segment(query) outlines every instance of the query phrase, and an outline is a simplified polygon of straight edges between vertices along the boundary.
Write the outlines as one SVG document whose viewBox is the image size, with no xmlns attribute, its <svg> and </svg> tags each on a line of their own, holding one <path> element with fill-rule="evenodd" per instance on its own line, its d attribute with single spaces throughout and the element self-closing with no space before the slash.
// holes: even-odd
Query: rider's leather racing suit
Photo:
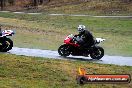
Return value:
<svg viewBox="0 0 132 88">
<path fill-rule="evenodd" d="M 94 38 L 92 34 L 87 30 L 84 30 L 84 32 L 82 32 L 75 36 L 80 36 L 78 37 L 82 38 L 83 41 L 82 41 L 78 43 L 82 46 L 80 47 L 86 48 L 91 47 L 94 43 Z"/>
</svg>

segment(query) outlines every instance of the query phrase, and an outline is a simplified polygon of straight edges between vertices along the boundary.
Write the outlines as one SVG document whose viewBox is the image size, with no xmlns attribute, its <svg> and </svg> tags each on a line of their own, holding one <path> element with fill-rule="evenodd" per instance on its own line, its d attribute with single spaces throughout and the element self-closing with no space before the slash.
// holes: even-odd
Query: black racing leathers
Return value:
<svg viewBox="0 0 132 88">
<path fill-rule="evenodd" d="M 94 38 L 92 34 L 87 30 L 86 30 L 83 32 L 78 34 L 77 37 L 78 35 L 81 39 L 82 37 L 83 42 L 80 43 L 81 47 L 83 47 L 87 48 L 93 45 L 94 43 Z"/>
</svg>

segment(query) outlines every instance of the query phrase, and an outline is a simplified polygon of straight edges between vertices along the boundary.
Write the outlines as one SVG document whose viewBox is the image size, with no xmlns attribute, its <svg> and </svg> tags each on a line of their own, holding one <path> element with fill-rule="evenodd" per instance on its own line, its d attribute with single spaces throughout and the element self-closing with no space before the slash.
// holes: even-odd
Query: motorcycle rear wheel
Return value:
<svg viewBox="0 0 132 88">
<path fill-rule="evenodd" d="M 1 52 L 6 52 L 12 49 L 13 45 L 13 41 L 9 38 L 5 38 L 6 46 L 4 46 Z"/>
<path fill-rule="evenodd" d="M 70 55 L 69 46 L 65 44 L 63 45 L 61 45 L 58 49 L 59 56 L 60 55 L 65 57 Z"/>
<path fill-rule="evenodd" d="M 100 60 L 104 55 L 104 49 L 102 47 L 98 46 L 96 47 L 95 47 L 90 55 L 91 58 L 94 59 Z"/>
</svg>

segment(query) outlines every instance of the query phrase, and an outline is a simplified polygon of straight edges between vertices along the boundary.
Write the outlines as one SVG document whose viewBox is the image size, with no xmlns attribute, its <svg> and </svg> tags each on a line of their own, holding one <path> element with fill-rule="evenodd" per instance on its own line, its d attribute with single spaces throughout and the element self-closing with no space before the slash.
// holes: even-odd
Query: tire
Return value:
<svg viewBox="0 0 132 88">
<path fill-rule="evenodd" d="M 3 47 L 2 52 L 6 52 L 12 49 L 13 45 L 13 41 L 11 39 L 7 38 L 5 38 L 6 45 L 7 46 Z"/>
<path fill-rule="evenodd" d="M 91 54 L 90 52 L 90 56 L 93 60 L 94 59 L 100 60 L 104 55 L 104 49 L 101 47 L 97 46 L 92 49 L 93 50 Z"/>
<path fill-rule="evenodd" d="M 60 55 L 65 57 L 70 55 L 69 46 L 65 44 L 63 45 L 61 45 L 58 49 L 59 56 Z"/>
</svg>

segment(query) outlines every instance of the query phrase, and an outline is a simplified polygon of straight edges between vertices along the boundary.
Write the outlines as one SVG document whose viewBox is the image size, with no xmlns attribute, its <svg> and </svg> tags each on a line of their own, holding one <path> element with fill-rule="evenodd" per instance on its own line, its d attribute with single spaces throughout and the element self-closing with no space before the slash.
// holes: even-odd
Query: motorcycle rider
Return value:
<svg viewBox="0 0 132 88">
<path fill-rule="evenodd" d="M 3 47 L 6 47 L 6 42 L 2 36 L 2 25 L 0 25 L 0 43 L 3 45 L 0 47 L 0 51 Z"/>
<path fill-rule="evenodd" d="M 80 25 L 79 24 L 78 29 L 79 34 L 77 36 L 76 34 L 76 38 L 78 36 L 83 40 L 81 41 L 77 41 L 80 45 L 81 48 L 86 48 L 91 47 L 94 43 L 94 38 L 92 34 L 91 34 L 89 30 L 86 30 L 86 27 L 84 25 Z"/>
</svg>

